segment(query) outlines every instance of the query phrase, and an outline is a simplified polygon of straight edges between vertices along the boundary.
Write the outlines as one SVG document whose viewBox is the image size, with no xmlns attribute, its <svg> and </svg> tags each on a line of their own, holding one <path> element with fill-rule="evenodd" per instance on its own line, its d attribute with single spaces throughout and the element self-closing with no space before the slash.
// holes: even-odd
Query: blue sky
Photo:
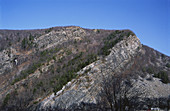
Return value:
<svg viewBox="0 0 170 111">
<path fill-rule="evenodd" d="M 163 53 L 170 56 L 170 0 L 0 0 L 0 29 L 35 29 L 46 28 L 56 26 L 63 26 L 74 25 L 92 29 L 96 28 L 103 29 L 130 29 L 135 32 L 135 33 L 139 38 L 143 44 L 147 45 Z"/>
</svg>

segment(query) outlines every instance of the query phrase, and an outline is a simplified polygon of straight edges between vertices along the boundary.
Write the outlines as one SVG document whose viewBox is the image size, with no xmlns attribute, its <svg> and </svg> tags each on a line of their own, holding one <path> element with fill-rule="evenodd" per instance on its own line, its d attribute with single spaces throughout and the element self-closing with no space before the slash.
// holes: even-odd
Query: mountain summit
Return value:
<svg viewBox="0 0 170 111">
<path fill-rule="evenodd" d="M 116 110 L 116 111 L 123 110 L 144 110 L 149 109 L 152 107 L 158 107 L 162 109 L 170 109 L 170 57 L 163 54 L 147 46 L 141 44 L 140 41 L 132 31 L 128 30 L 113 30 L 91 29 L 86 29 L 75 26 L 69 26 L 65 27 L 53 27 L 48 29 L 30 30 L 0 30 L 0 109 L 6 111 L 13 110 L 20 111 L 27 110 L 31 111 L 66 110 Z"/>
</svg>

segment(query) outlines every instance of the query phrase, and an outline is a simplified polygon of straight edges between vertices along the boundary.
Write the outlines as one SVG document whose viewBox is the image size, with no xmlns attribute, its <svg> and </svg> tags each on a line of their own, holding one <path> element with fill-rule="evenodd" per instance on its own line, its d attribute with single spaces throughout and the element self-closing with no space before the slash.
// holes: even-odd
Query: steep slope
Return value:
<svg viewBox="0 0 170 111">
<path fill-rule="evenodd" d="M 100 30 L 84 29 L 80 27 L 71 26 L 69 27 L 56 27 L 40 30 L 23 30 L 19 31 L 11 30 L 0 30 L 0 41 L 1 45 L 0 60 L 0 102 L 1 110 L 46 110 L 67 109 L 73 110 L 80 107 L 82 103 L 89 104 L 93 104 L 97 105 L 101 101 L 102 85 L 103 79 L 108 78 L 115 74 L 122 75 L 130 75 L 130 77 L 134 82 L 132 89 L 135 91 L 140 91 L 145 93 L 139 97 L 144 99 L 161 98 L 168 98 L 170 91 L 170 85 L 168 84 L 170 77 L 170 70 L 169 65 L 170 61 L 170 57 L 164 55 L 146 46 L 141 45 L 140 41 L 135 35 L 135 34 L 128 30 Z M 144 108 L 144 102 L 139 108 Z"/>
<path fill-rule="evenodd" d="M 123 40 L 117 44 L 111 49 L 111 53 L 106 57 L 105 56 L 104 60 L 98 60 L 86 67 L 81 71 L 77 73 L 81 76 L 75 80 L 74 80 L 66 85 L 67 89 L 63 88 L 60 92 L 60 93 L 54 96 L 54 94 L 53 94 L 45 100 L 42 103 L 40 110 L 47 107 L 58 107 L 63 109 L 67 109 L 73 105 L 77 104 L 77 105 L 81 103 L 81 102 L 98 104 L 97 103 L 98 99 L 99 99 L 98 94 L 100 92 L 101 86 L 100 87 L 102 80 L 103 76 L 109 76 L 109 74 L 113 74 L 112 70 L 114 70 L 114 73 L 118 72 L 122 68 L 131 61 L 132 58 L 136 56 L 137 53 L 141 47 L 141 45 L 138 38 L 134 36 L 131 36 Z M 111 67 L 111 69 L 109 68 L 107 67 Z M 102 74 L 101 72 L 102 70 Z"/>
<path fill-rule="evenodd" d="M 143 69 L 147 67 L 151 68 L 149 67 L 160 68 L 156 70 L 160 70 L 165 69 L 169 75 L 169 69 L 164 65 L 167 64 L 156 60 L 154 62 L 150 63 L 148 63 L 152 61 L 147 61 L 147 59 L 151 57 L 146 57 L 145 53 L 152 53 L 148 55 L 150 56 L 153 53 L 161 54 L 151 49 L 148 50 L 152 50 L 152 52 L 147 52 L 148 48 L 149 47 L 143 46 L 141 45 L 139 39 L 135 36 L 129 36 L 129 37 L 123 40 L 117 44 L 111 49 L 111 53 L 109 55 L 102 59 L 100 59 L 87 66 L 80 71 L 78 73 L 79 77 L 75 79 L 70 82 L 60 90 L 57 94 L 53 94 L 49 96 L 39 104 L 37 110 L 47 110 L 64 109 L 75 110 L 75 108 L 79 109 L 80 110 L 92 110 L 92 109 L 96 110 L 94 106 L 90 107 L 90 108 L 85 105 L 85 104 L 89 105 L 90 104 L 97 104 L 101 101 L 101 97 L 100 95 L 102 87 L 102 83 L 103 79 L 115 74 L 119 74 L 124 75 L 122 74 L 130 75 L 134 81 L 133 87 L 131 88 L 135 91 L 142 92 L 144 92 L 144 94 L 140 94 L 141 98 L 146 99 L 146 98 L 153 99 L 166 98 L 168 99 L 170 92 L 170 86 L 161 82 L 160 79 L 158 79 L 149 74 L 151 72 L 143 71 Z M 140 102 L 138 107 L 141 108 L 148 109 L 148 106 L 142 106 L 148 104 L 144 102 L 140 107 Z M 168 60 L 169 62 L 169 58 L 165 57 L 164 60 Z M 158 105 L 153 103 L 153 107 Z M 104 110 L 97 106 L 98 108 L 96 109 Z M 141 63 L 146 65 L 142 65 L 143 68 L 141 68 Z M 82 104 L 84 104 L 82 109 L 81 103 Z M 134 76 L 136 76 L 136 79 L 134 79 Z M 157 54 L 153 55 L 151 56 L 157 56 L 155 55 Z M 161 67 L 165 67 L 163 68 L 161 69 Z M 161 55 L 158 56 L 161 57 Z M 160 59 L 162 58 L 157 58 Z M 146 61 L 144 62 L 141 61 Z"/>
</svg>

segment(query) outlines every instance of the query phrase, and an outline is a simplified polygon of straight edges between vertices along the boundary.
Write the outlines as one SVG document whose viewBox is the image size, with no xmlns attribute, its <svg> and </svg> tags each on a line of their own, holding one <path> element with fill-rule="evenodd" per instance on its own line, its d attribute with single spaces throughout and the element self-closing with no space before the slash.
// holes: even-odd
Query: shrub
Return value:
<svg viewBox="0 0 170 111">
<path fill-rule="evenodd" d="M 111 33 L 106 39 L 106 40 L 110 40 L 116 37 L 116 34 L 115 33 Z"/>
<path fill-rule="evenodd" d="M 97 29 L 97 33 L 100 33 L 100 30 Z"/>
<path fill-rule="evenodd" d="M 57 47 L 55 47 L 54 50 L 54 52 L 58 52 L 60 49 Z"/>
<path fill-rule="evenodd" d="M 154 77 L 160 78 L 163 83 L 168 83 L 169 81 L 168 74 L 164 71 L 160 71 L 159 73 L 154 75 Z"/>
<path fill-rule="evenodd" d="M 33 104 L 37 104 L 38 102 L 39 101 L 34 101 Z"/>
<path fill-rule="evenodd" d="M 50 29 L 46 29 L 45 32 L 46 33 L 48 33 L 52 31 L 54 29 L 52 28 L 48 28 Z"/>
<path fill-rule="evenodd" d="M 87 68 L 84 72 L 84 73 L 88 73 L 91 69 L 90 67 L 88 70 Z"/>
<path fill-rule="evenodd" d="M 3 102 L 3 106 L 6 106 L 7 105 L 10 98 L 10 94 L 8 93 L 5 98 Z"/>
<path fill-rule="evenodd" d="M 37 84 L 37 88 L 39 88 L 43 86 L 43 82 L 42 81 Z"/>
<path fill-rule="evenodd" d="M 34 35 L 33 37 L 30 33 L 29 40 L 29 41 L 33 41 L 34 39 Z"/>
<path fill-rule="evenodd" d="M 117 34 L 121 33 L 121 31 L 117 30 L 114 32 Z"/>
<path fill-rule="evenodd" d="M 40 52 L 41 57 L 46 56 L 48 54 L 48 50 L 43 50 L 45 51 Z"/>
<path fill-rule="evenodd" d="M 72 54 L 72 51 L 70 50 L 66 50 L 66 54 L 68 55 Z"/>
<path fill-rule="evenodd" d="M 121 36 L 118 38 L 114 40 L 112 40 L 116 37 L 114 33 L 111 33 L 104 41 L 104 45 L 101 49 L 101 54 L 106 56 L 110 54 L 110 50 L 108 49 L 110 49 L 116 45 L 116 44 L 122 40 L 123 40 L 123 36 Z"/>
<path fill-rule="evenodd" d="M 33 90 L 33 93 L 34 95 L 37 89 L 35 87 Z"/>
<path fill-rule="evenodd" d="M 163 54 L 160 55 L 162 56 L 160 57 L 165 58 L 165 55 Z"/>
<path fill-rule="evenodd" d="M 28 38 L 24 38 L 21 43 L 21 47 L 24 49 L 28 48 L 32 48 L 33 44 L 33 36 L 30 36 L 28 40 Z"/>
<path fill-rule="evenodd" d="M 51 73 L 54 74 L 55 72 L 54 66 L 49 69 L 51 69 Z"/>
<path fill-rule="evenodd" d="M 13 44 L 10 42 L 7 44 L 10 46 Z"/>
<path fill-rule="evenodd" d="M 168 63 L 167 62 L 166 67 L 170 68 L 170 64 Z"/>
<path fill-rule="evenodd" d="M 154 68 L 153 70 L 150 66 L 146 71 L 151 74 L 154 74 Z"/>
<path fill-rule="evenodd" d="M 20 36 L 18 39 L 18 42 L 20 42 Z"/>
<path fill-rule="evenodd" d="M 142 70 L 142 72 L 146 72 L 146 67 L 143 67 Z"/>
<path fill-rule="evenodd" d="M 131 36 L 130 35 L 134 36 L 135 34 L 133 32 L 129 31 L 127 34 L 127 37 Z"/>
<path fill-rule="evenodd" d="M 24 50 L 27 46 L 28 42 L 27 38 L 24 38 L 22 41 L 21 46 Z"/>
<path fill-rule="evenodd" d="M 17 78 L 15 78 L 11 84 L 12 85 L 13 85 L 17 82 L 21 80 L 19 77 Z"/>
</svg>

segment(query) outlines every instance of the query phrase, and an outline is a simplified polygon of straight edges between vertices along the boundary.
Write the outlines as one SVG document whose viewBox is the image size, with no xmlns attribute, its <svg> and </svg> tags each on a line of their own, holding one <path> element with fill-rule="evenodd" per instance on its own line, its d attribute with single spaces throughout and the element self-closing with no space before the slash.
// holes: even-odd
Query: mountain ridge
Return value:
<svg viewBox="0 0 170 111">
<path fill-rule="evenodd" d="M 81 105 L 81 102 L 85 102 L 85 104 L 97 104 L 102 101 L 100 99 L 96 100 L 95 98 L 103 98 L 97 95 L 103 90 L 97 92 L 98 89 L 88 91 L 88 89 L 93 89 L 93 86 L 98 84 L 102 90 L 102 82 L 105 78 L 114 76 L 115 74 L 110 70 L 113 70 L 120 75 L 129 75 L 136 76 L 131 80 L 136 81 L 132 89 L 135 90 L 136 86 L 141 86 L 143 80 L 147 87 L 142 89 L 148 92 L 144 94 L 149 98 L 157 98 L 164 97 L 168 99 L 168 92 L 170 92 L 170 88 L 168 84 L 170 76 L 170 72 L 169 65 L 170 59 L 169 57 L 141 44 L 139 40 L 134 33 L 129 30 L 112 30 L 90 29 L 86 29 L 74 26 L 70 26 L 68 27 L 56 27 L 45 29 L 35 30 L 7 31 L 0 30 L 1 48 L 0 53 L 1 62 L 0 67 L 0 74 L 1 78 L 0 87 L 0 97 L 2 101 L 0 101 L 1 109 L 4 110 L 10 110 L 10 108 L 17 110 L 54 110 L 57 108 L 65 110 L 73 110 Z M 148 93 L 150 88 L 153 84 L 157 85 L 159 84 L 158 88 L 150 90 L 151 94 Z M 45 100 L 49 100 L 45 98 L 52 94 L 52 96 L 49 101 L 48 105 L 44 105 Z M 96 76 L 94 74 L 101 75 L 105 73 L 104 79 Z M 146 108 L 150 106 L 144 106 L 136 106 L 136 108 Z M 92 67 L 97 67 L 99 72 L 95 73 L 96 69 Z M 107 70 L 107 72 L 100 73 L 101 70 Z M 54 96 L 60 94 L 59 98 Z M 92 93 L 92 96 L 89 96 L 88 93 Z M 66 93 L 64 86 L 67 87 Z M 147 80 L 148 78 L 152 78 L 152 80 Z M 73 90 L 75 87 L 76 84 L 77 89 Z M 163 92 L 158 91 L 161 88 Z M 105 67 L 101 67 L 103 63 Z M 68 87 L 72 87 L 71 91 Z M 86 93 L 83 92 L 82 88 L 83 88 Z M 77 92 L 77 96 L 73 94 Z M 155 79 L 156 77 L 162 79 Z M 168 104 L 162 103 L 166 106 Z M 85 73 L 84 75 L 79 73 Z M 86 67 L 91 67 L 90 69 Z"/>
<path fill-rule="evenodd" d="M 56 29 L 57 28 L 73 27 L 77 27 L 85 29 L 96 30 L 111 30 L 109 31 L 114 30 L 126 30 L 133 31 L 131 29 L 125 29 L 127 28 L 123 29 L 109 29 L 105 28 L 107 29 L 99 28 L 101 29 L 91 28 L 86 28 L 74 25 L 69 25 L 67 26 L 57 26 L 49 27 L 41 28 L 35 29 L 37 28 L 33 29 L 0 29 L 0 31 L 37 31 L 44 30 L 48 30 L 52 28 Z M 163 54 L 164 53 L 159 50 L 156 50 L 159 52 Z M 152 48 L 155 50 L 157 49 Z M 168 56 L 170 55 L 165 54 Z M 148 44 L 147 46 L 149 46 Z M 133 33 L 134 33 L 135 32 L 133 32 Z"/>
</svg>

